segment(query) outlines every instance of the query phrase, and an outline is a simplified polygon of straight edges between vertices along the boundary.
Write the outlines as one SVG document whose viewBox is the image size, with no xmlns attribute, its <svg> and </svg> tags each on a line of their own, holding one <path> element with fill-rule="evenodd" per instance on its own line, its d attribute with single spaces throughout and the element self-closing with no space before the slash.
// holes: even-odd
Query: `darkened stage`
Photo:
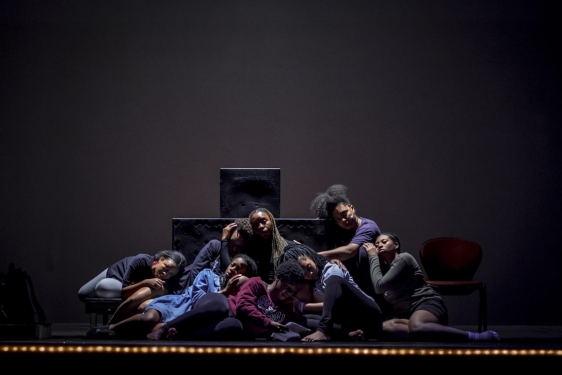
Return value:
<svg viewBox="0 0 562 375">
<path fill-rule="evenodd" d="M 264 340 L 240 342 L 119 340 L 85 339 L 85 333 L 90 327 L 86 324 L 54 324 L 51 328 L 51 336 L 45 339 L 29 338 L 0 339 L 0 359 L 5 363 L 10 363 L 20 370 L 31 369 L 45 369 L 54 366 L 63 371 L 86 371 L 108 369 L 109 365 L 118 364 L 128 369 L 172 371 L 194 371 L 196 366 L 206 366 L 210 369 L 219 367 L 225 371 L 232 365 L 239 371 L 245 368 L 256 370 L 256 365 L 268 367 L 270 372 L 280 366 L 288 373 L 295 371 L 341 370 L 359 368 L 363 371 L 370 365 L 374 372 L 378 366 L 393 364 L 401 368 L 414 368 L 425 365 L 438 366 L 453 365 L 459 370 L 466 365 L 475 372 L 480 364 L 503 364 L 513 366 L 531 364 L 547 365 L 562 362 L 562 326 L 510 326 L 490 327 L 500 333 L 500 342 L 464 342 L 460 343 L 442 342 L 322 342 L 312 343 L 268 341 Z"/>
</svg>

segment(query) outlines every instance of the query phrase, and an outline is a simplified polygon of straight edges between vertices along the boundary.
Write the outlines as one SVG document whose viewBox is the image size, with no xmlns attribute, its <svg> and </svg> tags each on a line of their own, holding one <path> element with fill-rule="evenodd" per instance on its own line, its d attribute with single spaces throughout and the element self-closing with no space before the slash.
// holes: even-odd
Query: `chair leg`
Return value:
<svg viewBox="0 0 562 375">
<path fill-rule="evenodd" d="M 483 332 L 487 330 L 487 296 L 486 285 L 483 283 L 479 291 L 479 303 L 478 326 L 478 332 Z"/>
<path fill-rule="evenodd" d="M 108 319 L 109 321 L 109 316 L 108 312 L 104 312 L 102 316 L 103 318 L 103 325 L 107 325 Z"/>
<path fill-rule="evenodd" d="M 97 323 L 97 315 L 94 311 L 94 313 L 90 313 L 90 328 L 92 328 L 96 327 Z"/>
</svg>

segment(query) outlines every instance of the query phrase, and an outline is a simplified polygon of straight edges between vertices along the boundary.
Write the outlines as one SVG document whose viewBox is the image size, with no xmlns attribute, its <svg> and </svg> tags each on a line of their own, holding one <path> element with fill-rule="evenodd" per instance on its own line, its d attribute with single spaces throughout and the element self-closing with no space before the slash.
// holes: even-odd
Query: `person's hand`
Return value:
<svg viewBox="0 0 562 375">
<path fill-rule="evenodd" d="M 307 336 L 312 333 L 311 329 L 306 328 L 308 329 L 300 332 L 299 331 L 300 338 L 301 336 L 301 339 Z"/>
<path fill-rule="evenodd" d="M 338 259 L 332 259 L 331 261 L 330 259 L 330 263 L 335 264 L 345 271 L 347 271 L 347 269 L 343 263 Z"/>
<path fill-rule="evenodd" d="M 241 274 L 237 274 L 235 275 L 229 279 L 224 289 L 224 294 L 229 294 L 233 292 L 233 289 L 234 291 L 239 280 L 243 275 Z"/>
<path fill-rule="evenodd" d="M 268 329 L 274 332 L 284 332 L 288 331 L 288 328 L 284 325 L 280 323 L 274 321 L 270 321 L 269 326 L 268 324 Z"/>
<path fill-rule="evenodd" d="M 165 288 L 164 287 L 165 281 L 158 278 L 153 278 L 149 279 L 145 279 L 142 283 L 146 286 L 153 290 L 157 290 Z"/>
<path fill-rule="evenodd" d="M 301 300 L 296 297 L 293 297 L 293 312 L 298 313 L 302 313 L 300 309 L 300 305 L 302 302 Z"/>
<path fill-rule="evenodd" d="M 372 243 L 364 243 L 363 246 L 369 255 L 378 255 L 379 253 L 379 249 Z"/>
<path fill-rule="evenodd" d="M 233 222 L 224 227 L 222 231 L 222 235 L 221 240 L 229 240 L 232 234 L 233 230 L 237 227 L 236 223 Z"/>
</svg>

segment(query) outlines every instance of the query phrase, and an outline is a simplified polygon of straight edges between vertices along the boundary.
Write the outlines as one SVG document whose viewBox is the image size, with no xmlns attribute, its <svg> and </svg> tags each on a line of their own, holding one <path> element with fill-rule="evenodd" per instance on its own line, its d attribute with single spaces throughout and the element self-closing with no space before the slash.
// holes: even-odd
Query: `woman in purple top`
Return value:
<svg viewBox="0 0 562 375">
<path fill-rule="evenodd" d="M 370 276 L 370 267 L 368 255 L 362 244 L 373 242 L 381 232 L 378 226 L 373 220 L 357 215 L 355 207 L 346 195 L 347 187 L 340 184 L 331 185 L 324 193 L 318 194 L 311 204 L 310 209 L 320 219 L 329 220 L 328 234 L 332 241 L 332 248 L 318 252 L 330 259 L 336 259 L 342 261 L 345 267 L 362 290 L 370 296 L 373 297 L 383 312 L 383 317 L 389 317 L 391 310 L 387 302 L 379 295 L 375 293 Z"/>
</svg>

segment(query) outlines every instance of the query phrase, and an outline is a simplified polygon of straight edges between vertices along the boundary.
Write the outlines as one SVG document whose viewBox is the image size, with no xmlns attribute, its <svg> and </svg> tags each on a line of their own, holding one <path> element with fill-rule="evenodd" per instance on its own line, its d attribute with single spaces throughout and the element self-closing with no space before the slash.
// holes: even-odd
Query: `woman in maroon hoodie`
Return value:
<svg viewBox="0 0 562 375">
<path fill-rule="evenodd" d="M 304 272 L 297 261 L 285 261 L 276 268 L 274 281 L 270 284 L 265 283 L 260 277 L 253 277 L 247 280 L 236 295 L 225 296 L 218 293 L 207 293 L 197 303 L 193 309 L 166 324 L 150 334 L 148 338 L 154 340 L 158 340 L 162 338 L 188 340 L 206 339 L 221 340 L 244 340 L 270 337 L 273 332 L 286 332 L 288 329 L 285 324 L 298 318 L 297 314 L 293 311 L 293 303 L 287 303 L 288 299 L 292 299 L 299 286 L 304 280 Z"/>
</svg>

